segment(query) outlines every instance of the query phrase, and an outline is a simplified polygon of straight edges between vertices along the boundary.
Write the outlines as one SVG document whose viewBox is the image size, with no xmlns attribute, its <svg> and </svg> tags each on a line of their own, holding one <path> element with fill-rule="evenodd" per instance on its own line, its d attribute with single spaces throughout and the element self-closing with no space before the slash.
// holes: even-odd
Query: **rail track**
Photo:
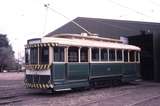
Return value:
<svg viewBox="0 0 160 106">
<path fill-rule="evenodd" d="M 160 104 L 160 85 L 159 83 L 145 82 L 142 81 L 137 84 L 127 84 L 115 87 L 111 87 L 94 89 L 89 90 L 73 91 L 64 91 L 51 93 L 50 91 L 36 90 L 25 89 L 22 77 L 19 78 L 16 78 L 16 80 L 12 80 L 0 79 L 0 105 L 5 106 L 17 106 L 17 105 L 21 106 L 25 106 L 29 105 L 30 106 L 34 105 L 39 106 L 45 106 L 43 105 L 49 106 L 53 105 L 60 106 L 89 106 L 96 105 L 100 106 L 104 105 L 111 106 L 142 106 L 149 105 L 156 106 L 159 102 Z M 1 75 L 0 76 L 2 79 Z"/>
</svg>

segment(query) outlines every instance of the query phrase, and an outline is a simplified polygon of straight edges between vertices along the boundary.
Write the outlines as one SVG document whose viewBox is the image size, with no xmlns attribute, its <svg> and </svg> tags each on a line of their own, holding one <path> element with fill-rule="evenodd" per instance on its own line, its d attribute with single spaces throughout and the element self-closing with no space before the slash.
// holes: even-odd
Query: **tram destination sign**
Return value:
<svg viewBox="0 0 160 106">
<path fill-rule="evenodd" d="M 34 44 L 41 43 L 41 38 L 36 38 L 34 39 L 29 39 L 27 42 L 27 44 Z"/>
</svg>

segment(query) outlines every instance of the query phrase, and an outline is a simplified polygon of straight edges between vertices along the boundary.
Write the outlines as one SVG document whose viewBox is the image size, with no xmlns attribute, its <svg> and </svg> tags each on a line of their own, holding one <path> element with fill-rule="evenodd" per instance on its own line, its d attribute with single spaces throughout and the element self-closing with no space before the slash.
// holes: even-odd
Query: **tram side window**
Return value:
<svg viewBox="0 0 160 106">
<path fill-rule="evenodd" d="M 39 55 L 40 57 L 39 56 L 40 64 L 49 64 L 49 47 L 40 47 L 39 50 Z"/>
<path fill-rule="evenodd" d="M 129 55 L 130 58 L 130 62 L 134 62 L 135 60 L 135 51 L 131 51 L 129 52 L 130 56 Z"/>
<path fill-rule="evenodd" d="M 124 62 L 128 62 L 128 50 L 124 50 Z"/>
<path fill-rule="evenodd" d="M 54 49 L 54 54 L 53 52 L 54 56 L 54 61 L 57 62 L 64 62 L 64 47 L 54 47 L 53 51 Z"/>
<path fill-rule="evenodd" d="M 99 48 L 92 48 L 92 61 L 99 61 Z"/>
<path fill-rule="evenodd" d="M 81 48 L 80 55 L 80 61 L 83 62 L 88 62 L 88 48 Z"/>
<path fill-rule="evenodd" d="M 122 50 L 117 50 L 117 61 L 122 61 Z"/>
<path fill-rule="evenodd" d="M 136 60 L 138 63 L 139 59 L 139 53 L 140 52 L 136 51 Z"/>
<path fill-rule="evenodd" d="M 68 62 L 78 62 L 78 48 L 76 47 L 72 47 L 68 48 Z"/>
<path fill-rule="evenodd" d="M 31 64 L 38 64 L 38 48 L 31 48 L 30 51 L 30 60 Z"/>
<path fill-rule="evenodd" d="M 25 49 L 25 64 L 29 64 L 30 62 L 30 49 Z"/>
<path fill-rule="evenodd" d="M 108 50 L 106 49 L 101 49 L 101 61 L 108 61 Z"/>
<path fill-rule="evenodd" d="M 115 61 L 115 49 L 109 49 L 109 61 Z"/>
</svg>

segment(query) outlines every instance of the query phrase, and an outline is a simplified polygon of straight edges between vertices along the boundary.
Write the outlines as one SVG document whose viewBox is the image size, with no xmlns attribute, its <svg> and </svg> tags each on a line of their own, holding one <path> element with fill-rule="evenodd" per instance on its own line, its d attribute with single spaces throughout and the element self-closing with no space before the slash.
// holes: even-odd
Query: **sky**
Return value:
<svg viewBox="0 0 160 106">
<path fill-rule="evenodd" d="M 125 20 L 138 21 L 155 22 L 159 22 L 160 24 L 160 1 L 158 0 L 0 0 L 0 33 L 3 34 L 7 34 L 11 45 L 12 45 L 13 49 L 15 52 L 15 57 L 18 58 L 24 56 L 24 45 L 26 44 L 27 40 L 27 39 L 36 38 L 40 38 L 44 36 L 46 34 L 58 28 L 77 17 L 86 17 L 97 18 L 112 19 Z M 69 18 L 69 19 L 64 18 L 63 16 L 56 13 L 44 7 L 44 4 L 49 4 L 50 8 L 51 8 L 57 11 L 65 16 Z"/>
</svg>

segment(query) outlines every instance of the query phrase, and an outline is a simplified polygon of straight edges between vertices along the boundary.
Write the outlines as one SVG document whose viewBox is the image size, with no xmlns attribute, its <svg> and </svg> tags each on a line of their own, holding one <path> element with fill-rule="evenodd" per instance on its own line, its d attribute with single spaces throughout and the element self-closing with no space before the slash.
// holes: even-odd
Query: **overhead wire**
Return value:
<svg viewBox="0 0 160 106">
<path fill-rule="evenodd" d="M 157 7 L 160 7 L 160 4 L 152 0 L 148 0 L 148 2 Z M 160 11 L 160 8 L 155 8 L 159 10 L 156 11 Z M 152 9 L 152 12 L 154 12 L 154 9 Z"/>
<path fill-rule="evenodd" d="M 45 8 L 46 7 L 53 11 L 54 12 L 55 12 L 60 15 L 69 20 L 76 25 L 82 29 L 90 35 L 93 34 L 87 30 L 83 27 L 73 20 L 72 20 L 63 14 L 56 10 L 50 7 L 49 8 L 49 4 L 45 4 Z M 122 25 L 120 28 L 120 26 L 107 23 L 108 24 L 107 25 L 111 26 L 115 28 L 126 30 L 132 30 L 126 27 L 122 27 Z M 106 24 L 106 23 L 101 22 L 99 21 L 95 21 L 102 24 Z"/>
<path fill-rule="evenodd" d="M 129 7 L 121 4 L 112 0 L 106 0 L 114 4 L 119 6 L 120 7 L 127 9 L 136 13 L 142 16 L 149 18 L 153 20 L 153 19 L 160 22 L 160 20 L 154 19 L 156 18 L 145 14 L 144 13 L 137 10 Z"/>
<path fill-rule="evenodd" d="M 85 28 L 81 26 L 81 25 L 74 21 L 69 18 L 60 12 L 55 9 L 51 8 L 49 4 L 44 4 L 44 8 L 45 7 L 49 9 L 53 12 L 57 13 L 58 15 L 62 16 L 70 21 L 83 30 L 90 35 L 92 35 L 92 33 Z"/>
<path fill-rule="evenodd" d="M 51 8 L 49 4 L 45 4 L 44 6 L 48 9 L 49 9 L 54 12 L 61 16 L 62 16 L 67 19 L 69 20 L 77 26 L 86 32 L 90 35 L 94 33 L 89 32 L 87 29 L 86 29 L 73 20 L 72 20 L 60 12 L 55 9 Z M 141 12 L 131 8 L 123 5 L 112 0 L 107 0 L 119 6 L 133 11 L 140 15 L 142 15 L 149 18 L 153 18 Z M 127 31 L 131 31 L 133 29 L 126 28 L 128 27 L 115 25 L 108 23 L 104 23 L 100 21 L 96 21 L 96 22 L 104 24 L 106 24 L 115 28 L 122 29 Z"/>
<path fill-rule="evenodd" d="M 84 30 L 86 32 L 90 35 L 93 34 L 86 29 L 73 20 L 72 20 L 63 14 L 56 10 L 50 7 L 49 8 L 49 4 L 46 4 L 43 6 L 47 8 L 47 11 L 49 9 L 58 14 L 69 20 L 77 26 Z M 107 24 L 107 25 L 111 26 L 115 28 L 126 30 L 132 30 L 126 27 L 122 27 L 121 25 L 121 27 L 117 25 L 113 25 L 112 23 L 112 25 L 108 23 Z M 97 20 L 96 22 L 103 24 L 105 24 L 107 23 L 104 23 L 100 21 Z"/>
<path fill-rule="evenodd" d="M 159 7 L 160 7 L 160 3 L 158 3 L 152 0 L 148 0 L 149 2 Z"/>
</svg>

